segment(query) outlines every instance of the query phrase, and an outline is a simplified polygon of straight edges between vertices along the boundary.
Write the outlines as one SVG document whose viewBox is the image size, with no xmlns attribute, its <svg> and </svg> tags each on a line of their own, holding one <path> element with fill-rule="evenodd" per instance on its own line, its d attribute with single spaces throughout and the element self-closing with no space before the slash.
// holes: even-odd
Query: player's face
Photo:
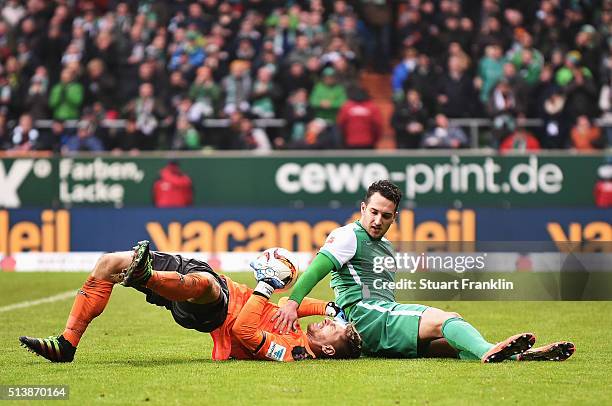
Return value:
<svg viewBox="0 0 612 406">
<path fill-rule="evenodd" d="M 396 216 L 396 208 L 394 203 L 377 192 L 371 196 L 367 204 L 364 202 L 361 203 L 361 216 L 360 223 L 371 237 L 377 239 L 383 237 L 395 220 Z"/>
<path fill-rule="evenodd" d="M 328 344 L 334 346 L 340 341 L 344 339 L 346 329 L 346 325 L 334 321 L 328 318 L 319 323 L 312 323 L 307 326 L 307 331 L 310 336 L 317 341 L 324 344 Z"/>
</svg>

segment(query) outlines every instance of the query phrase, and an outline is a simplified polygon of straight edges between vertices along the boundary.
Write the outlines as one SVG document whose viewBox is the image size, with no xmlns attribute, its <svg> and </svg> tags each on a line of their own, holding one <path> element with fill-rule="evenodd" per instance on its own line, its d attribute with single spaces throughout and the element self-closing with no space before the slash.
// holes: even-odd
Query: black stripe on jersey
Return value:
<svg viewBox="0 0 612 406">
<path fill-rule="evenodd" d="M 261 350 L 261 349 L 265 343 L 267 337 L 265 332 L 262 334 L 263 336 L 261 341 L 253 352 L 253 354 L 255 354 Z"/>
</svg>

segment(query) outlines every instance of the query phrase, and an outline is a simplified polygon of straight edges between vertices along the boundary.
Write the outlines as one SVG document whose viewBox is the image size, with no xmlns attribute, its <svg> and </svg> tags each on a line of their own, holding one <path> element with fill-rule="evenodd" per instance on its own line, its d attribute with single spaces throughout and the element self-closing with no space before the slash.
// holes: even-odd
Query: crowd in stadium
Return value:
<svg viewBox="0 0 612 406">
<path fill-rule="evenodd" d="M 271 150 L 275 149 L 374 148 L 388 126 L 392 127 L 398 148 L 469 148 L 467 129 L 453 124 L 453 118 L 490 117 L 492 124 L 486 145 L 503 150 L 531 150 L 558 148 L 589 150 L 604 148 L 612 137 L 604 121 L 612 115 L 612 1 L 565 0 L 479 1 L 440 0 L 270 1 L 254 0 L 142 1 L 84 0 L 4 0 L 0 12 L 0 150 L 49 150 L 54 152 L 231 149 Z M 392 112 L 385 116 L 361 79 L 362 71 L 390 75 Z M 266 119 L 284 119 L 281 128 L 266 125 Z M 116 126 L 102 125 L 110 120 L 120 120 Z M 527 125 L 532 117 L 538 119 L 536 126 Z"/>
</svg>

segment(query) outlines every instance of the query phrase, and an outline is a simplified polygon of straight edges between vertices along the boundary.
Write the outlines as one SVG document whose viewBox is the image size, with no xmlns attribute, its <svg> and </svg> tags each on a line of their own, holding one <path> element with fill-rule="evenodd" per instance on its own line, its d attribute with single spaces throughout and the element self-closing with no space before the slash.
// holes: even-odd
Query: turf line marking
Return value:
<svg viewBox="0 0 612 406">
<path fill-rule="evenodd" d="M 26 301 L 12 304 L 6 306 L 0 307 L 0 313 L 12 311 L 18 309 L 26 308 L 46 303 L 50 303 L 63 300 L 70 298 L 74 298 L 76 294 L 75 290 L 74 289 L 55 295 L 31 301 Z"/>
</svg>

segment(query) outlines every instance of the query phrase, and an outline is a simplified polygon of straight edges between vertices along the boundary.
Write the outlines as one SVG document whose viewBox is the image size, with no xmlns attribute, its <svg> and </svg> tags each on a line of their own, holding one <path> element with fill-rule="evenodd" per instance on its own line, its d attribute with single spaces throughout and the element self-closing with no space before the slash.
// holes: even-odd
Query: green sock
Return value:
<svg viewBox="0 0 612 406">
<path fill-rule="evenodd" d="M 460 351 L 458 355 L 460 360 L 479 360 L 481 359 L 468 351 Z"/>
<path fill-rule="evenodd" d="M 479 332 L 470 324 L 461 318 L 455 317 L 445 321 L 442 327 L 442 333 L 450 345 L 459 351 L 459 357 L 462 359 L 480 359 L 493 345 L 485 340 Z"/>
</svg>

